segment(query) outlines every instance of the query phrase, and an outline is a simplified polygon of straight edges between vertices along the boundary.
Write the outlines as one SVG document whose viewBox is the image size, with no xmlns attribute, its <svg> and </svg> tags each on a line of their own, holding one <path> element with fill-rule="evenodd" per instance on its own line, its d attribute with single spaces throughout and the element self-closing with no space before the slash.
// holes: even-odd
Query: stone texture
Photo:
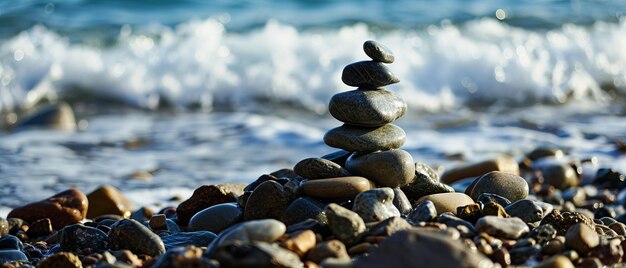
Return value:
<svg viewBox="0 0 626 268">
<path fill-rule="evenodd" d="M 366 230 L 365 224 L 362 218 L 356 213 L 331 202 L 325 209 L 325 212 L 328 218 L 329 226 L 330 230 L 338 239 L 347 244 L 351 244 L 355 242 L 360 235 Z"/>
<path fill-rule="evenodd" d="M 368 232 L 368 236 L 389 236 L 399 231 L 404 230 L 411 229 L 414 227 L 405 220 L 400 217 L 396 216 L 389 218 L 379 222 L 375 225 L 369 228 Z"/>
<path fill-rule="evenodd" d="M 578 212 L 562 212 L 554 208 L 550 213 L 547 213 L 540 223 L 542 225 L 549 224 L 553 226 L 557 231 L 557 235 L 564 235 L 571 226 L 578 223 L 584 223 L 594 228 L 595 226 L 593 220 L 586 216 Z"/>
<path fill-rule="evenodd" d="M 9 249 L 22 250 L 23 248 L 23 243 L 16 236 L 10 235 L 5 235 L 7 236 L 0 237 L 0 249 Z"/>
<path fill-rule="evenodd" d="M 363 45 L 363 49 L 367 56 L 369 56 L 372 60 L 385 63 L 393 63 L 395 59 L 393 53 L 390 49 L 383 45 L 377 42 L 372 40 L 367 40 Z"/>
<path fill-rule="evenodd" d="M 577 223 L 569 227 L 565 235 L 566 240 L 565 243 L 566 247 L 575 250 L 582 256 L 586 255 L 588 253 L 594 248 L 600 244 L 600 240 L 598 234 L 589 225 L 582 223 Z"/>
<path fill-rule="evenodd" d="M 380 127 L 374 127 L 374 128 L 345 125 L 329 130 L 324 136 L 324 142 L 329 146 L 342 149 L 353 152 L 372 152 L 380 150 L 389 150 L 401 147 L 406 142 L 406 133 L 400 128 L 392 124 L 387 124 Z"/>
<path fill-rule="evenodd" d="M 323 212 L 326 204 L 316 200 L 309 197 L 300 197 L 291 203 L 287 208 L 284 213 L 283 217 L 283 221 L 287 226 L 298 223 L 307 219 L 314 219 L 320 222 L 327 222 L 326 216 Z"/>
<path fill-rule="evenodd" d="M 393 200 L 393 204 L 399 211 L 401 215 L 405 215 L 409 214 L 412 210 L 413 208 L 410 201 L 409 200 L 405 194 L 401 189 L 396 187 L 397 188 L 393 188 L 394 196 Z"/>
<path fill-rule="evenodd" d="M 386 187 L 384 188 L 379 188 L 366 191 L 359 194 L 355 198 L 352 210 L 358 214 L 366 223 L 371 222 L 378 222 L 395 216 L 399 218 L 400 214 L 397 208 L 393 205 L 394 191 L 390 188 Z"/>
<path fill-rule="evenodd" d="M 509 173 L 497 171 L 493 171 L 479 177 L 466 189 L 465 193 L 475 199 L 482 193 L 490 193 L 499 195 L 508 199 L 513 202 L 528 197 L 529 188 L 527 183 L 524 178 L 520 177 L 520 176 Z"/>
<path fill-rule="evenodd" d="M 427 165 L 423 163 L 415 163 L 415 177 L 413 181 L 407 185 L 403 186 L 402 189 L 410 200 L 416 200 L 424 196 L 433 194 L 444 193 L 450 193 L 454 192 L 454 189 L 448 185 L 440 182 L 437 173 L 431 168 Z"/>
<path fill-rule="evenodd" d="M 163 243 L 167 251 L 171 249 L 178 247 L 194 246 L 199 247 L 205 247 L 209 245 L 217 236 L 217 235 L 212 232 L 208 231 L 194 231 L 190 232 L 180 232 L 161 237 Z"/>
<path fill-rule="evenodd" d="M 217 238 L 211 242 L 206 251 L 208 256 L 211 256 L 217 248 L 225 245 L 250 243 L 255 241 L 260 242 L 266 242 L 270 243 L 275 241 L 280 237 L 285 234 L 286 226 L 281 222 L 274 219 L 262 219 L 260 220 L 255 220 L 243 222 L 233 226 L 221 232 Z"/>
<path fill-rule="evenodd" d="M 376 152 L 365 154 L 354 154 L 347 159 L 346 164 L 346 169 L 352 173 L 369 179 L 380 186 L 391 187 L 398 187 L 406 185 L 412 182 L 415 177 L 415 167 L 412 156 L 408 152 L 399 149 Z"/>
<path fill-rule="evenodd" d="M 246 184 L 218 184 L 216 185 L 203 185 L 195 190 L 190 198 L 180 203 L 176 210 L 178 221 L 182 226 L 186 226 L 193 215 L 202 210 L 211 206 L 223 203 L 233 202 L 237 202 L 237 197 L 243 194 L 243 189 Z"/>
<path fill-rule="evenodd" d="M 189 222 L 188 229 L 195 231 L 209 231 L 215 233 L 219 233 L 223 230 L 243 220 L 243 210 L 235 203 L 222 203 L 202 210 L 194 215 Z"/>
<path fill-rule="evenodd" d="M 441 180 L 443 183 L 450 184 L 453 182 L 466 178 L 477 177 L 489 172 L 494 171 L 499 171 L 519 175 L 519 165 L 513 158 L 506 156 L 501 157 L 481 162 L 458 167 L 447 171 L 441 176 Z"/>
<path fill-rule="evenodd" d="M 74 254 L 70 252 L 61 252 L 47 257 L 38 263 L 36 267 L 47 268 L 59 267 L 68 268 L 83 268 L 82 263 L 79 257 Z"/>
<path fill-rule="evenodd" d="M 110 248 L 114 250 L 127 249 L 136 254 L 143 254 L 151 256 L 156 256 L 165 253 L 165 247 L 160 237 L 155 234 L 145 226 L 134 220 L 123 219 L 114 224 L 108 234 Z"/>
<path fill-rule="evenodd" d="M 401 117 L 406 113 L 407 105 L 404 100 L 390 91 L 383 89 L 375 90 L 355 90 L 338 93 L 331 98 L 329 105 L 329 112 L 334 118 L 347 124 L 368 127 L 378 127 L 392 122 Z"/>
<path fill-rule="evenodd" d="M 363 177 L 353 176 L 348 177 L 332 178 L 327 179 L 307 181 L 302 184 L 302 189 L 303 193 L 309 196 L 317 198 L 325 199 L 348 198 L 352 199 L 359 193 L 372 189 L 375 187 L 374 183 Z"/>
<path fill-rule="evenodd" d="M 246 221 L 260 219 L 271 218 L 279 220 L 282 220 L 282 216 L 290 202 L 289 194 L 284 190 L 282 185 L 274 181 L 267 181 L 258 186 L 253 192 L 247 201 L 244 211 L 244 220 Z"/>
<path fill-rule="evenodd" d="M 465 206 L 474 203 L 471 197 L 463 193 L 443 193 L 439 194 L 434 194 L 423 197 L 417 200 L 417 205 L 427 200 L 432 201 L 439 215 L 446 212 L 456 213 L 458 207 Z"/>
<path fill-rule="evenodd" d="M 521 199 L 505 207 L 506 212 L 512 217 L 517 217 L 521 219 L 525 222 L 530 223 L 540 221 L 543 217 L 543 209 L 538 205 L 534 201 L 526 199 Z"/>
<path fill-rule="evenodd" d="M 9 223 L 6 218 L 0 217 L 0 237 L 2 237 L 8 234 L 9 232 Z"/>
<path fill-rule="evenodd" d="M 517 239 L 529 233 L 529 229 L 525 222 L 518 218 L 503 218 L 495 216 L 486 216 L 479 219 L 475 226 L 476 230 L 479 232 L 483 232 L 498 238 L 513 239 Z"/>
<path fill-rule="evenodd" d="M 24 262 L 28 262 L 28 258 L 22 251 L 14 249 L 2 249 L 4 250 L 0 250 L 0 263 L 15 262 L 20 261 Z"/>
<path fill-rule="evenodd" d="M 218 249 L 214 256 L 215 259 L 219 262 L 221 267 L 303 267 L 303 264 L 300 260 L 299 256 L 292 252 L 277 245 L 264 242 L 253 242 L 248 244 L 238 245 L 227 245 Z"/>
<path fill-rule="evenodd" d="M 383 241 L 376 247 L 370 250 L 369 255 L 359 258 L 354 262 L 354 267 L 460 267 L 494 267 L 494 265 L 490 260 L 480 253 L 475 253 L 467 250 L 465 245 L 458 240 L 452 240 L 446 236 L 415 230 L 408 230 L 398 232 Z"/>
<path fill-rule="evenodd" d="M 73 224 L 62 229 L 59 235 L 59 242 L 60 248 L 64 251 L 79 253 L 82 253 L 82 250 L 88 248 L 95 252 L 102 252 L 108 249 L 108 238 L 106 233 L 96 228 L 85 226 L 81 224 Z"/>
<path fill-rule="evenodd" d="M 567 164 L 563 163 L 561 164 L 553 164 L 545 165 L 540 168 L 541 175 L 543 178 L 545 184 L 551 185 L 558 189 L 565 189 L 576 186 L 579 184 L 578 176 L 573 168 Z"/>
<path fill-rule="evenodd" d="M 169 249 L 166 253 L 160 256 L 151 267 L 156 268 L 185 267 L 213 267 L 209 259 L 203 257 L 203 250 L 195 246 L 188 246 L 186 247 L 181 247 Z"/>
<path fill-rule="evenodd" d="M 314 232 L 310 230 L 307 230 L 299 232 L 290 235 L 286 240 L 281 242 L 281 246 L 295 253 L 299 255 L 298 256 L 302 257 L 310 250 L 315 247 L 316 243 L 316 236 Z"/>
<path fill-rule="evenodd" d="M 28 204 L 14 209 L 8 214 L 7 218 L 19 218 L 29 222 L 34 222 L 41 219 L 48 218 L 50 219 L 55 230 L 59 230 L 65 226 L 79 222 L 85 219 L 88 206 L 88 199 L 83 193 L 76 189 L 69 189 L 46 199 Z"/>
<path fill-rule="evenodd" d="M 328 240 L 330 241 L 325 241 L 318 244 L 307 254 L 307 259 L 312 261 L 319 264 L 322 260 L 329 258 L 341 259 L 346 260 L 350 258 L 346 250 L 345 245 L 341 241 L 337 240 Z"/>
<path fill-rule="evenodd" d="M 21 130 L 33 128 L 48 128 L 63 131 L 73 131 L 77 128 L 74 113 L 71 107 L 65 103 L 60 104 L 53 104 L 42 107 L 29 114 L 20 120 L 15 126 L 15 130 Z"/>
<path fill-rule="evenodd" d="M 412 221 L 410 222 L 416 223 L 426 221 L 430 221 L 434 220 L 437 216 L 437 210 L 434 203 L 430 200 L 425 200 L 418 205 L 417 205 L 413 211 L 407 216 L 407 220 Z"/>
<path fill-rule="evenodd" d="M 297 163 L 294 168 L 294 172 L 298 175 L 311 180 L 328 178 L 343 177 L 350 176 L 350 173 L 340 165 L 329 160 L 321 158 L 307 158 Z"/>
<path fill-rule="evenodd" d="M 575 267 L 571 260 L 568 258 L 562 255 L 556 255 L 541 262 L 534 267 L 537 268 L 573 268 Z"/>
<path fill-rule="evenodd" d="M 382 62 L 368 61 L 360 61 L 347 65 L 343 70 L 341 79 L 346 85 L 368 89 L 381 87 L 399 82 L 399 80 Z"/>
<path fill-rule="evenodd" d="M 133 204 L 115 187 L 108 185 L 102 185 L 87 195 L 89 206 L 87 213 L 87 218 L 92 219 L 101 215 L 111 214 L 129 217 L 134 209 Z"/>
</svg>

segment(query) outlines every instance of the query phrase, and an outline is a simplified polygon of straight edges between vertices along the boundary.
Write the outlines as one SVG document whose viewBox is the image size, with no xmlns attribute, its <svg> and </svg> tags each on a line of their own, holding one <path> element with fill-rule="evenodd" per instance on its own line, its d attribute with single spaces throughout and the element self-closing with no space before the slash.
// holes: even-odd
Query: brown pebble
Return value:
<svg viewBox="0 0 626 268">
<path fill-rule="evenodd" d="M 218 204 L 232 202 L 237 202 L 237 197 L 243 194 L 243 189 L 246 184 L 226 183 L 227 184 L 203 185 L 195 190 L 190 198 L 180 203 L 176 209 L 179 225 L 186 226 L 193 215 L 204 209 Z"/>
<path fill-rule="evenodd" d="M 488 256 L 493 254 L 493 249 L 489 243 L 484 239 L 482 238 L 477 238 L 479 239 L 475 239 L 474 241 L 479 252 L 483 253 L 483 254 Z"/>
<path fill-rule="evenodd" d="M 509 215 L 501 205 L 493 201 L 489 202 L 488 202 L 483 206 L 482 210 L 482 214 L 486 216 L 490 215 L 500 217 L 507 218 L 511 217 Z"/>
<path fill-rule="evenodd" d="M 348 253 L 352 255 L 355 254 L 361 254 L 367 252 L 372 245 L 373 244 L 366 242 L 362 242 L 364 243 L 361 243 L 351 247 L 352 248 L 348 249 Z"/>
<path fill-rule="evenodd" d="M 150 227 L 154 230 L 160 230 L 167 229 L 166 220 L 167 222 L 167 217 L 163 214 L 155 214 L 150 218 L 149 223 Z"/>
<path fill-rule="evenodd" d="M 49 218 L 45 218 L 34 222 L 30 224 L 28 229 L 26 233 L 29 237 L 33 238 L 51 235 L 53 233 L 53 229 L 51 224 L 51 220 Z"/>
<path fill-rule="evenodd" d="M 304 231 L 293 234 L 288 238 L 281 243 L 281 246 L 296 253 L 301 257 L 303 256 L 316 245 L 316 235 L 313 231 L 309 230 Z"/>
<path fill-rule="evenodd" d="M 542 247 L 541 252 L 542 254 L 549 255 L 554 255 L 562 252 L 565 248 L 565 243 L 558 239 L 553 239 L 549 241 L 548 240 L 547 244 Z"/>
<path fill-rule="evenodd" d="M 463 193 L 456 193 L 444 193 L 428 195 L 420 198 L 416 203 L 418 204 L 426 200 L 429 200 L 433 202 L 436 208 L 438 215 L 447 212 L 457 213 L 457 208 L 463 206 L 475 203 L 473 199 L 467 195 Z"/>
<path fill-rule="evenodd" d="M 89 202 L 89 207 L 87 211 L 87 218 L 92 219 L 98 216 L 108 214 L 119 215 L 128 218 L 134 209 L 133 204 L 115 187 L 108 185 L 102 185 L 87 195 Z"/>
<path fill-rule="evenodd" d="M 580 255 L 586 255 L 590 250 L 599 245 L 600 241 L 598 235 L 592 228 L 587 225 L 583 223 L 579 223 L 570 227 L 565 235 L 566 239 L 565 243 L 566 247 L 576 250 Z"/>
<path fill-rule="evenodd" d="M 64 226 L 80 222 L 85 219 L 87 213 L 88 203 L 88 199 L 83 193 L 76 189 L 69 189 L 46 199 L 15 208 L 8 214 L 7 218 L 19 218 L 29 222 L 34 222 L 41 219 L 48 218 L 51 220 L 53 228 L 56 230 L 61 230 Z"/>
<path fill-rule="evenodd" d="M 517 162 L 512 158 L 508 156 L 503 156 L 498 158 L 477 163 L 459 167 L 446 171 L 441 177 L 441 182 L 448 184 L 465 178 L 476 177 L 480 176 L 486 173 L 493 171 L 500 171 L 514 174 L 519 176 L 519 167 Z"/>
<path fill-rule="evenodd" d="M 599 259 L 594 257 L 586 257 L 588 258 L 583 258 L 580 263 L 580 267 L 585 268 L 600 268 L 605 267 Z"/>
<path fill-rule="evenodd" d="M 564 256 L 558 255 L 550 258 L 538 264 L 535 268 L 573 268 L 575 267 L 570 259 Z"/>
<path fill-rule="evenodd" d="M 507 249 L 502 247 L 496 250 L 495 250 L 491 256 L 492 261 L 498 263 L 503 267 L 507 267 L 512 264 L 511 263 L 511 258 L 510 254 Z"/>
<path fill-rule="evenodd" d="M 320 263 L 323 260 L 327 258 L 348 259 L 350 258 L 346 250 L 345 245 L 341 241 L 333 239 L 328 241 L 322 242 L 318 244 L 312 249 L 307 253 L 307 259 L 316 263 Z"/>
<path fill-rule="evenodd" d="M 365 241 L 373 244 L 377 244 L 382 241 L 386 239 L 388 237 L 384 236 L 369 236 L 365 238 Z"/>
<path fill-rule="evenodd" d="M 302 185 L 302 189 L 305 194 L 309 196 L 323 199 L 346 198 L 353 198 L 360 193 L 374 188 L 375 187 L 374 183 L 363 177 L 353 176 L 346 177 L 332 178 L 306 181 Z"/>
<path fill-rule="evenodd" d="M 41 268 L 55 267 L 72 268 L 82 268 L 82 262 L 77 256 L 70 252 L 61 252 L 48 257 L 39 262 L 36 267 Z"/>
</svg>

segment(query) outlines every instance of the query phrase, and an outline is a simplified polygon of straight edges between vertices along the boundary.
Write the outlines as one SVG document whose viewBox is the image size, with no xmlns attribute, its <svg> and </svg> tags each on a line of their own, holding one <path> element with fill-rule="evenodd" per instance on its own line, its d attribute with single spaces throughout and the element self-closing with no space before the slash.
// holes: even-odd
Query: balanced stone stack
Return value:
<svg viewBox="0 0 626 268">
<path fill-rule="evenodd" d="M 332 116 L 345 124 L 327 132 L 323 140 L 329 146 L 342 149 L 352 153 L 345 163 L 345 168 L 352 174 L 365 177 L 380 186 L 389 187 L 399 187 L 409 184 L 415 177 L 415 169 L 414 162 L 410 154 L 404 150 L 398 149 L 406 142 L 406 135 L 403 129 L 391 123 L 405 114 L 407 109 L 407 103 L 400 97 L 382 87 L 399 82 L 399 79 L 384 65 L 394 63 L 394 56 L 388 48 L 374 41 L 366 41 L 363 47 L 364 51 L 372 60 L 353 63 L 345 67 L 342 74 L 342 81 L 349 86 L 357 87 L 357 89 L 337 94 L 332 97 L 329 106 L 329 110 Z"/>
</svg>

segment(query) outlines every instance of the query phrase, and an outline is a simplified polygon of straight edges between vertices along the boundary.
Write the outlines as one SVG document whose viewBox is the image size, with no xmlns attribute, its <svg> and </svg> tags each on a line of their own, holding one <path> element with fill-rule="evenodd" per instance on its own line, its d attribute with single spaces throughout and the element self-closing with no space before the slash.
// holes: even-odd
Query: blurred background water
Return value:
<svg viewBox="0 0 626 268">
<path fill-rule="evenodd" d="M 5 131 L 0 133 L 0 206 L 6 208 L 75 186 L 87 192 L 104 182 L 120 187 L 138 204 L 153 205 L 175 195 L 187 196 L 198 185 L 229 181 L 249 182 L 260 175 L 293 165 L 301 159 L 334 152 L 321 141 L 326 130 L 340 124 L 326 112 L 331 95 L 352 89 L 340 82 L 342 66 L 366 58 L 361 48 L 363 41 L 374 38 L 393 50 L 397 61 L 389 66 L 402 82 L 387 87 L 402 96 L 410 106 L 407 115 L 396 122 L 407 131 L 408 141 L 404 148 L 418 161 L 445 168 L 502 154 L 518 157 L 538 146 L 559 146 L 578 158 L 597 156 L 601 164 L 624 170 L 625 157 L 615 144 L 626 138 L 625 104 L 626 88 L 626 1 L 487 0 L 477 1 L 378 1 L 370 0 L 328 1 L 293 0 L 229 1 L 130 0 L 0 1 L 0 110 L 5 128 L 42 102 L 69 102 L 77 114 L 79 130 L 71 133 L 47 130 Z"/>
</svg>

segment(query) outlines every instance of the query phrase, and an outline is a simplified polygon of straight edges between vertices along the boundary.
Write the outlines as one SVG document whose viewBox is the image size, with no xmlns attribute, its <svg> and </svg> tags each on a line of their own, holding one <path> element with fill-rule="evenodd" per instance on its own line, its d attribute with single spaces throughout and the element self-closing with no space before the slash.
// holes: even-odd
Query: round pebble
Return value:
<svg viewBox="0 0 626 268">
<path fill-rule="evenodd" d="M 490 193 L 499 195 L 506 198 L 511 201 L 514 202 L 518 200 L 526 198 L 528 196 L 529 188 L 525 179 L 517 175 L 509 173 L 497 171 L 492 171 L 478 178 L 466 189 L 465 193 L 471 197 L 476 198 L 483 193 Z"/>
<path fill-rule="evenodd" d="M 430 200 L 434 205 L 437 211 L 438 215 L 446 212 L 450 212 L 456 215 L 458 207 L 466 206 L 474 203 L 473 199 L 467 195 L 463 193 L 458 193 L 444 193 L 428 195 L 421 198 L 417 200 L 418 204 L 427 200 Z"/>
<path fill-rule="evenodd" d="M 307 181 L 302 184 L 302 189 L 303 193 L 309 196 L 317 198 L 325 199 L 348 198 L 354 198 L 357 194 L 375 188 L 374 183 L 363 177 L 353 176 L 348 177 L 334 178 Z"/>
<path fill-rule="evenodd" d="M 215 233 L 219 233 L 223 230 L 243 220 L 243 210 L 236 204 L 238 203 L 225 203 L 212 206 L 197 213 L 193 216 L 189 222 L 189 229 L 195 231 L 209 231 Z"/>
<path fill-rule="evenodd" d="M 393 54 L 391 50 L 385 46 L 377 42 L 372 40 L 367 40 L 363 45 L 363 49 L 366 55 L 368 55 L 372 60 L 385 63 L 393 63 L 395 59 Z"/>
<path fill-rule="evenodd" d="M 407 104 L 403 99 L 388 90 L 381 89 L 379 90 L 355 90 L 339 93 L 333 96 L 330 101 L 329 107 L 329 111 L 332 116 L 338 120 L 351 125 L 370 127 L 378 127 L 392 122 L 404 115 L 407 109 Z"/>
</svg>

